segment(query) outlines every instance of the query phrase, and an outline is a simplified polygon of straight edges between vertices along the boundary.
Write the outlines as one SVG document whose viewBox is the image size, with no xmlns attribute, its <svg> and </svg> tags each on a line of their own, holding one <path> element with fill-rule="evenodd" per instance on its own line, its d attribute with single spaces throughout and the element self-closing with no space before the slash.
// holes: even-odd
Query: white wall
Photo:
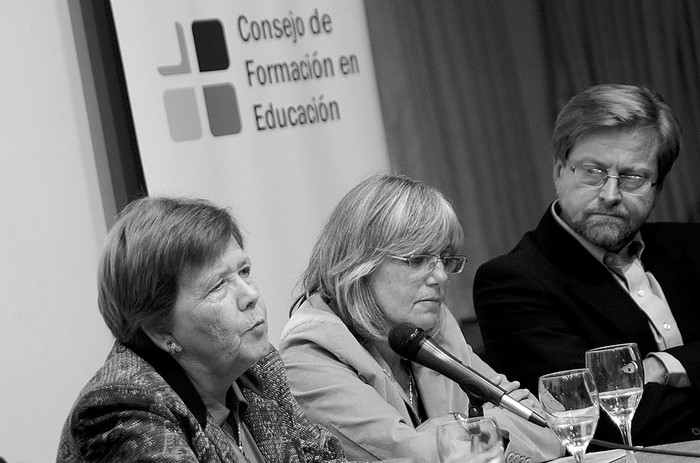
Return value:
<svg viewBox="0 0 700 463">
<path fill-rule="evenodd" d="M 0 455 L 10 463 L 55 461 L 56 449 L 62 424 L 80 389 L 104 359 L 113 341 L 96 308 L 96 261 L 106 230 L 96 171 L 67 0 L 3 1 L 0 27 L 3 37 L 0 43 L 0 128 L 0 356 Z"/>
<path fill-rule="evenodd" d="M 102 363 L 113 341 L 97 309 L 96 271 L 98 256 L 107 230 L 105 216 L 113 214 L 114 204 L 101 156 L 93 154 L 104 152 L 90 77 L 81 78 L 79 62 L 85 63 L 86 44 L 70 18 L 78 12 L 77 0 L 22 0 L 3 2 L 0 27 L 4 38 L 0 41 L 0 211 L 0 455 L 10 463 L 55 461 L 58 439 L 67 414 L 80 389 Z M 276 281 L 265 284 L 265 278 L 258 275 L 258 283 L 268 303 L 271 341 L 276 345 L 286 318 L 294 282 Z M 336 166 L 348 188 L 338 183 L 332 193 L 314 200 L 326 206 L 314 208 L 318 228 L 342 194 L 362 176 L 355 171 L 370 171 L 388 166 L 383 143 L 380 157 L 370 162 L 354 156 L 352 170 Z M 255 249 L 264 249 L 262 256 L 281 252 L 264 244 L 273 241 L 259 233 L 248 239 L 251 254 L 264 270 L 264 258 L 254 257 Z M 305 238 L 309 247 L 316 230 L 313 226 Z M 291 259 L 301 267 L 307 256 Z M 371 129 L 379 131 L 384 139 L 380 122 Z M 281 240 L 295 242 L 295 251 L 300 254 L 298 240 Z M 280 302 L 269 305 L 276 297 Z"/>
</svg>

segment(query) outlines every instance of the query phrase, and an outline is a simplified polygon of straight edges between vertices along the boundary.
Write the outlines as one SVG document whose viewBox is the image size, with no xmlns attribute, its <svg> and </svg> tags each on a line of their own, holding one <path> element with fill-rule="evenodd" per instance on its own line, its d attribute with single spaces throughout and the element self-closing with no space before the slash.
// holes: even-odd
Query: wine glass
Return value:
<svg viewBox="0 0 700 463">
<path fill-rule="evenodd" d="M 586 351 L 585 356 L 586 366 L 591 370 L 599 392 L 599 400 L 602 408 L 619 428 L 625 445 L 632 446 L 631 425 L 634 414 L 642 396 L 644 381 L 644 370 L 639 351 L 636 343 L 627 343 L 593 349 Z M 631 451 L 627 449 L 627 462 L 632 463 L 636 462 L 634 455 Z"/>
<path fill-rule="evenodd" d="M 547 423 L 567 449 L 573 456 L 576 463 L 583 462 L 585 451 L 595 432 L 599 417 L 599 406 L 597 390 L 590 369 L 584 368 L 552 373 L 539 377 L 539 398 L 544 410 Z"/>
<path fill-rule="evenodd" d="M 444 423 L 437 428 L 438 448 L 439 463 L 460 463 L 468 461 L 472 463 L 502 463 L 504 459 L 504 452 L 502 440 L 497 426 L 493 420 L 483 417 L 468 417 L 461 413 L 455 414 L 455 420 Z"/>
</svg>

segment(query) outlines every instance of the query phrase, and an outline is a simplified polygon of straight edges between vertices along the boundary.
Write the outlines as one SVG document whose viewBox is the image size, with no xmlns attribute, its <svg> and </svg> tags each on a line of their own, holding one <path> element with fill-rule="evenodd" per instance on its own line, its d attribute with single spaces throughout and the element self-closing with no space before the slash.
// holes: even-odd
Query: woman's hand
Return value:
<svg viewBox="0 0 700 463">
<path fill-rule="evenodd" d="M 516 391 L 520 387 L 520 383 L 517 381 L 508 381 L 505 375 L 499 374 L 492 378 L 491 377 L 491 381 L 506 391 L 510 395 L 511 392 Z"/>
<path fill-rule="evenodd" d="M 509 396 L 534 411 L 541 411 L 542 409 L 539 401 L 529 390 L 520 388 L 520 383 L 517 381 L 508 381 L 505 375 L 500 374 L 490 380 L 503 389 L 504 389 Z"/>
</svg>

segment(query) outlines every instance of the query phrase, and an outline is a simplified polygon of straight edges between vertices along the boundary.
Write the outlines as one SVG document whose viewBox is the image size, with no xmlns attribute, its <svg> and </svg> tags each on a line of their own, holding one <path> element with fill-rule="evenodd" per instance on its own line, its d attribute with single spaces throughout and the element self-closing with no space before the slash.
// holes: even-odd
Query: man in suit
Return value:
<svg viewBox="0 0 700 463">
<path fill-rule="evenodd" d="M 548 209 L 536 229 L 525 234 L 515 249 L 482 265 L 475 276 L 474 301 L 489 361 L 494 367 L 536 392 L 539 375 L 584 366 L 586 349 L 627 342 L 637 342 L 643 358 L 646 387 L 632 425 L 633 443 L 640 446 L 700 438 L 700 299 L 693 291 L 700 288 L 700 224 L 645 223 L 663 186 L 664 180 L 679 153 L 681 141 L 680 127 L 670 107 L 654 92 L 645 88 L 622 85 L 597 85 L 574 96 L 559 113 L 553 133 L 555 184 L 558 198 Z M 620 432 L 602 413 L 597 437 L 620 442 Z"/>
</svg>

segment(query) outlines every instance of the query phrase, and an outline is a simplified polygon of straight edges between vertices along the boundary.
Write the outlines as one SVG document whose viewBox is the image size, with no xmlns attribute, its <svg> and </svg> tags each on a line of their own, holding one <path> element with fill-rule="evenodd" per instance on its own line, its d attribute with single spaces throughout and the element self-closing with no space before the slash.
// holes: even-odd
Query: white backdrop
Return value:
<svg viewBox="0 0 700 463">
<path fill-rule="evenodd" d="M 111 0 L 144 173 L 149 194 L 195 195 L 229 207 L 242 224 L 257 283 L 268 306 L 271 340 L 276 346 L 293 297 L 295 286 L 321 225 L 342 195 L 366 175 L 389 167 L 363 3 L 359 0 L 328 1 L 231 1 Z"/>
<path fill-rule="evenodd" d="M 0 120 L 6 129 L 0 140 L 0 363 L 0 455 L 10 463 L 54 462 L 61 428 L 75 397 L 107 356 L 113 340 L 97 310 L 96 265 L 106 231 L 105 216 L 109 209 L 98 178 L 92 124 L 99 124 L 100 116 L 94 105 L 94 89 L 81 80 L 83 65 L 89 65 L 79 12 L 75 1 L 32 0 L 3 3 L 0 27 L 12 40 L 0 40 L 0 56 L 5 70 L 0 76 Z M 169 75 L 173 80 L 163 78 L 156 97 L 142 104 L 136 117 L 143 119 L 143 106 L 159 115 L 138 128 L 141 152 L 163 152 L 166 167 L 193 167 L 193 175 L 215 184 L 236 183 L 229 193 L 201 191 L 177 177 L 175 186 L 231 205 L 245 225 L 259 283 L 273 316 L 272 341 L 285 319 L 290 290 L 308 255 L 308 250 L 320 225 L 341 194 L 364 175 L 385 165 L 381 126 L 378 115 L 371 63 L 366 48 L 366 30 L 359 3 L 342 0 L 342 7 L 288 2 L 279 14 L 312 14 L 315 8 L 333 15 L 333 33 L 323 38 L 302 38 L 293 48 L 295 57 L 318 51 L 318 56 L 340 53 L 358 55 L 359 75 L 282 86 L 290 103 L 324 94 L 324 102 L 335 98 L 341 105 L 342 123 L 251 135 L 251 104 L 283 101 L 271 93 L 276 86 L 261 89 L 249 88 L 243 71 L 216 71 L 197 77 L 202 82 L 228 81 L 237 88 L 242 128 L 237 135 L 213 137 L 202 120 L 202 138 L 174 143 L 166 125 L 165 140 L 157 141 L 164 110 L 163 91 L 199 84 L 191 78 Z M 260 44 L 240 48 L 228 32 L 233 23 L 225 22 L 232 70 L 245 57 L 261 62 L 281 59 L 270 44 L 269 57 L 254 55 L 245 50 L 269 48 Z M 168 44 L 150 67 L 171 65 L 179 60 L 175 27 L 170 22 L 162 35 Z M 208 19 L 215 17 L 214 0 L 205 1 L 208 12 L 180 14 L 183 24 L 190 16 Z M 150 11 L 152 26 L 169 17 L 159 2 L 148 1 L 159 11 Z M 137 40 L 145 51 L 161 38 L 143 35 Z M 151 191 L 172 189 L 147 173 Z M 340 35 L 353 37 L 346 48 L 330 49 Z M 348 153 L 345 162 L 336 158 L 344 149 Z M 192 47 L 191 24 L 186 23 L 189 42 Z M 232 143 L 235 138 L 250 137 L 245 143 Z M 198 169 L 216 159 L 219 165 Z M 261 164 L 250 161 L 254 154 Z M 179 0 L 175 5 L 193 4 Z M 272 139 L 282 144 L 275 149 Z M 193 55 L 193 68 L 199 72 Z"/>
</svg>

